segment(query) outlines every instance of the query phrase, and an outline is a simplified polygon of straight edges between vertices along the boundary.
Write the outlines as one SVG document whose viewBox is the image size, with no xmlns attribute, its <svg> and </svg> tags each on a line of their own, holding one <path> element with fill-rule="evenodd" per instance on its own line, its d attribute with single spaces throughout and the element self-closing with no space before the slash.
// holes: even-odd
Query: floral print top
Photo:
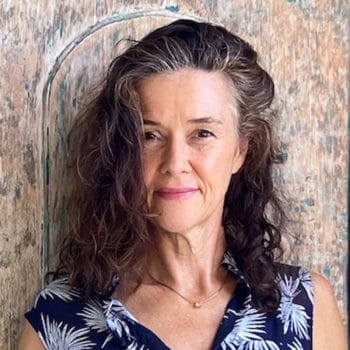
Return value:
<svg viewBox="0 0 350 350">
<path fill-rule="evenodd" d="M 152 349 L 164 350 L 169 348 L 157 335 L 143 325 L 132 315 L 128 311 L 119 300 L 112 297 L 113 292 L 119 282 L 117 278 L 113 281 L 110 293 L 104 296 L 98 295 L 91 299 L 83 300 L 81 291 L 70 286 L 65 278 L 52 281 L 37 297 L 33 307 L 25 316 L 38 334 L 46 349 L 50 350 L 127 349 L 141 350 Z M 239 277 L 235 290 L 229 302 L 213 343 L 212 350 L 303 350 L 312 349 L 313 287 L 310 274 L 307 269 L 283 264 L 278 265 L 279 272 L 277 277 L 282 296 L 279 308 L 273 312 L 260 312 L 251 305 L 251 297 L 249 285 L 245 281 L 232 256 L 227 252 L 222 262 L 232 273 Z"/>
</svg>

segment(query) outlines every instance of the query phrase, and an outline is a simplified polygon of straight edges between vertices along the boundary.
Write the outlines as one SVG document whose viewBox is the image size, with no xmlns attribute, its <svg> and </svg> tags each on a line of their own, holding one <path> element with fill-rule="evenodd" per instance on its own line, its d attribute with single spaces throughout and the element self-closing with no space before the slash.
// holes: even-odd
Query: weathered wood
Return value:
<svg viewBox="0 0 350 350">
<path fill-rule="evenodd" d="M 287 261 L 311 267 L 326 275 L 334 286 L 337 298 L 345 319 L 345 277 L 347 249 L 347 228 L 346 197 L 348 186 L 347 84 L 349 52 L 348 9 L 344 1 L 256 1 L 151 1 L 73 1 L 43 1 L 31 2 L 27 1 L 0 1 L 0 63 L 2 71 L 0 78 L 0 248 L 0 284 L 2 288 L 0 299 L 0 349 L 15 349 L 24 311 L 28 309 L 48 267 L 53 265 L 56 242 L 64 230 L 67 187 L 64 152 L 64 139 L 68 128 L 86 94 L 102 76 L 110 60 L 116 53 L 116 41 L 126 37 L 140 37 L 151 29 L 182 16 L 201 18 L 223 24 L 251 42 L 261 54 L 263 65 L 270 71 L 276 82 L 276 107 L 281 117 L 280 130 L 287 161 L 276 170 L 276 180 L 293 196 L 288 205 L 291 217 L 290 236 L 284 240 L 291 243 L 293 236 L 298 239 L 291 252 L 286 253 Z"/>
</svg>

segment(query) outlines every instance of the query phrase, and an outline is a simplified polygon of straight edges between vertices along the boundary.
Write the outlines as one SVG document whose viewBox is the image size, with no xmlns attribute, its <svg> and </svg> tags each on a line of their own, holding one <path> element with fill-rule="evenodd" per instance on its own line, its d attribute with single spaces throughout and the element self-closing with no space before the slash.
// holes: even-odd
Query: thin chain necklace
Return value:
<svg viewBox="0 0 350 350">
<path fill-rule="evenodd" d="M 183 295 L 172 287 L 164 283 L 157 279 L 152 275 L 151 275 L 149 271 L 148 274 L 151 278 L 153 280 L 160 285 L 166 288 L 175 293 L 183 299 L 189 303 L 195 308 L 201 308 L 203 304 L 207 303 L 208 302 L 214 298 L 220 293 L 224 286 L 228 276 L 228 271 L 227 271 L 224 279 L 218 290 L 217 290 L 208 296 L 208 297 L 201 300 L 194 301 L 190 299 Z"/>
</svg>

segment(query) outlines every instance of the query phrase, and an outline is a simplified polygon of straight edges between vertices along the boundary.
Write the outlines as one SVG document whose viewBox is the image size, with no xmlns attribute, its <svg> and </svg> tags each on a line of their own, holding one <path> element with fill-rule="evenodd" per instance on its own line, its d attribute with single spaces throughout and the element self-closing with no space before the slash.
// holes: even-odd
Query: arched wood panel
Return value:
<svg viewBox="0 0 350 350">
<path fill-rule="evenodd" d="M 286 261 L 310 266 L 327 276 L 334 286 L 338 302 L 345 319 L 345 278 L 347 251 L 348 134 L 347 127 L 349 94 L 347 89 L 349 52 L 349 5 L 344 1 L 283 0 L 213 1 L 126 1 L 103 0 L 94 2 L 79 0 L 73 2 L 40 0 L 35 2 L 6 0 L 0 3 L 0 64 L 2 72 L 0 76 L 0 228 L 0 349 L 15 349 L 25 310 L 31 305 L 34 295 L 42 284 L 43 274 L 55 261 L 54 253 L 57 240 L 65 229 L 65 201 L 68 189 L 65 167 L 65 136 L 77 110 L 89 91 L 101 78 L 110 60 L 116 53 L 118 40 L 129 37 L 139 38 L 151 29 L 180 17 L 188 16 L 221 23 L 248 40 L 261 54 L 262 62 L 276 82 L 276 95 L 275 106 L 280 116 L 279 126 L 286 162 L 277 168 L 275 174 L 277 182 L 289 195 L 288 208 L 291 218 L 290 233 L 284 241 L 293 245 L 292 251 L 287 249 Z"/>
<path fill-rule="evenodd" d="M 128 13 L 128 18 L 117 16 L 112 17 L 103 22 L 89 28 L 73 41 L 60 55 L 50 75 L 44 90 L 44 114 L 46 125 L 46 156 L 47 162 L 45 170 L 49 183 L 47 189 L 47 209 L 45 218 L 46 226 L 46 238 L 44 238 L 47 269 L 54 268 L 57 250 L 57 244 L 66 227 L 66 200 L 69 195 L 69 175 L 67 175 L 66 136 L 74 118 L 82 107 L 99 87 L 106 73 L 108 66 L 112 59 L 128 45 L 127 38 L 140 38 L 152 29 L 178 18 L 178 16 L 158 11 Z"/>
</svg>

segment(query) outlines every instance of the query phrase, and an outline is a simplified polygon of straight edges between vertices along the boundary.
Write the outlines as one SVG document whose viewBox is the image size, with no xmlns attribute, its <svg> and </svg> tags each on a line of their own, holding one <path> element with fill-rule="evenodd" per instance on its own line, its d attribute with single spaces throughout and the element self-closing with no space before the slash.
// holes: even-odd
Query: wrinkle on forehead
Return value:
<svg viewBox="0 0 350 350">
<path fill-rule="evenodd" d="M 178 106 L 182 103 L 184 98 L 183 89 L 189 85 L 198 93 L 199 101 L 205 101 L 205 103 L 195 106 L 197 110 L 188 112 L 184 111 L 187 118 L 213 117 L 218 108 L 226 106 L 218 106 L 212 96 L 212 90 L 203 88 L 208 82 L 208 78 L 214 88 L 216 86 L 227 95 L 222 98 L 231 113 L 235 127 L 238 131 L 239 115 L 238 102 L 236 97 L 237 93 L 231 78 L 224 72 L 220 71 L 214 71 L 210 72 L 198 69 L 188 68 L 184 68 L 176 71 L 157 73 L 151 75 L 140 82 L 137 86 L 137 91 L 140 97 L 141 110 L 143 114 L 147 119 L 151 119 L 151 109 L 149 105 L 149 101 L 158 100 L 161 98 L 166 99 L 163 104 L 165 109 L 176 111 Z M 157 91 L 157 81 L 161 78 L 167 78 L 162 80 L 162 86 L 166 86 L 167 82 L 171 86 L 172 96 L 164 96 L 163 91 Z M 155 82 L 152 85 L 155 90 L 147 90 L 148 83 Z M 191 102 L 191 95 L 184 95 Z M 190 115 L 194 113 L 198 115 Z M 209 104 L 213 102 L 212 106 Z M 228 100 L 228 106 L 226 103 Z"/>
</svg>

